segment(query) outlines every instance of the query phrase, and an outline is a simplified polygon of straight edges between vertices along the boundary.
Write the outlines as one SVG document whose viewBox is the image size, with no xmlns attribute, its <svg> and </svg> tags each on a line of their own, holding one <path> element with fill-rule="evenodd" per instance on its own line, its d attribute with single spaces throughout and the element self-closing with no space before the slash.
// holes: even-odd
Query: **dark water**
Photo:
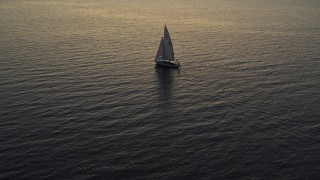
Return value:
<svg viewBox="0 0 320 180">
<path fill-rule="evenodd" d="M 187 178 L 228 179 L 316 179 L 320 177 L 320 4 L 317 0 L 238 0 L 196 0 L 157 1 L 153 0 L 100 0 L 42 1 L 38 0 L 22 1 L 0 0 L 0 179 L 92 179 L 156 179 L 183 179 Z M 153 61 L 166 22 L 171 34 L 176 54 L 182 65 L 180 70 L 169 69 L 156 67 Z"/>
</svg>

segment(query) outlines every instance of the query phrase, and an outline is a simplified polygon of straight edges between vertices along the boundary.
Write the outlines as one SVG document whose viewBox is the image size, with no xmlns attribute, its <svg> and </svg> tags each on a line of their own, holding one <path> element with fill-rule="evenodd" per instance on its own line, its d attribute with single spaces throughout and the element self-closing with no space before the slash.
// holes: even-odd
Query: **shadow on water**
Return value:
<svg viewBox="0 0 320 180">
<path fill-rule="evenodd" d="M 163 104 L 170 105 L 170 101 L 172 97 L 173 93 L 173 89 L 175 77 L 175 74 L 178 74 L 180 70 L 178 69 L 162 67 L 161 67 L 157 65 L 155 67 L 155 73 L 157 85 L 157 90 L 160 102 L 160 104 Z"/>
</svg>

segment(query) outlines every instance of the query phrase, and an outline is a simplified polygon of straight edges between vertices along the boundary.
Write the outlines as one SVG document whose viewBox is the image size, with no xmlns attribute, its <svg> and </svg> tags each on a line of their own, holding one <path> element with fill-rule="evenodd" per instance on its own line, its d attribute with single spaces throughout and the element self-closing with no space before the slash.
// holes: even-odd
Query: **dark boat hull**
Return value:
<svg viewBox="0 0 320 180">
<path fill-rule="evenodd" d="M 172 62 L 168 61 L 154 61 L 158 64 L 156 65 L 167 67 L 174 68 L 178 68 L 180 65 L 181 64 L 177 61 Z"/>
</svg>

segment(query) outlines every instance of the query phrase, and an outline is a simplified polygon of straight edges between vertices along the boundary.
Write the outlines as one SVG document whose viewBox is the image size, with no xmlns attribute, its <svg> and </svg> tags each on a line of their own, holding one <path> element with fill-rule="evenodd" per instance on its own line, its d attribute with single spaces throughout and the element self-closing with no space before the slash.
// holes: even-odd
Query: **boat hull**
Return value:
<svg viewBox="0 0 320 180">
<path fill-rule="evenodd" d="M 167 61 L 154 61 L 158 64 L 157 65 L 166 67 L 175 68 L 179 68 L 180 64 L 178 61 L 173 62 Z"/>
</svg>

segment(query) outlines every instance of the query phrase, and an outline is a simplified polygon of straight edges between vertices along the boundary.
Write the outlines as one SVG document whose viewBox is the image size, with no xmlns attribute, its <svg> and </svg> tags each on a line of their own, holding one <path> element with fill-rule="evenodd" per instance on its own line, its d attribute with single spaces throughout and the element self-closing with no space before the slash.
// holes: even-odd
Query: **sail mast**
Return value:
<svg viewBox="0 0 320 180">
<path fill-rule="evenodd" d="M 164 33 L 165 35 L 163 35 L 167 37 L 166 38 L 167 40 L 169 36 L 166 36 L 167 35 L 169 35 L 169 33 L 167 29 L 166 24 L 165 25 Z M 170 63 L 170 58 L 168 58 L 168 59 Z M 165 42 L 164 44 L 166 44 Z M 165 52 L 167 52 L 166 50 Z M 167 57 L 168 57 L 168 56 L 167 55 Z"/>
<path fill-rule="evenodd" d="M 162 60 L 164 60 L 165 54 L 165 48 L 164 37 L 162 37 L 162 43 L 163 47 L 161 48 L 163 48 L 162 53 Z"/>
<path fill-rule="evenodd" d="M 164 38 L 163 49 L 163 53 L 162 60 L 164 60 L 166 56 L 165 55 L 165 51 L 166 53 L 165 48 L 165 43 L 166 45 L 165 40 L 166 39 L 165 34 L 166 25 L 165 23 L 164 33 L 163 40 Z"/>
</svg>

